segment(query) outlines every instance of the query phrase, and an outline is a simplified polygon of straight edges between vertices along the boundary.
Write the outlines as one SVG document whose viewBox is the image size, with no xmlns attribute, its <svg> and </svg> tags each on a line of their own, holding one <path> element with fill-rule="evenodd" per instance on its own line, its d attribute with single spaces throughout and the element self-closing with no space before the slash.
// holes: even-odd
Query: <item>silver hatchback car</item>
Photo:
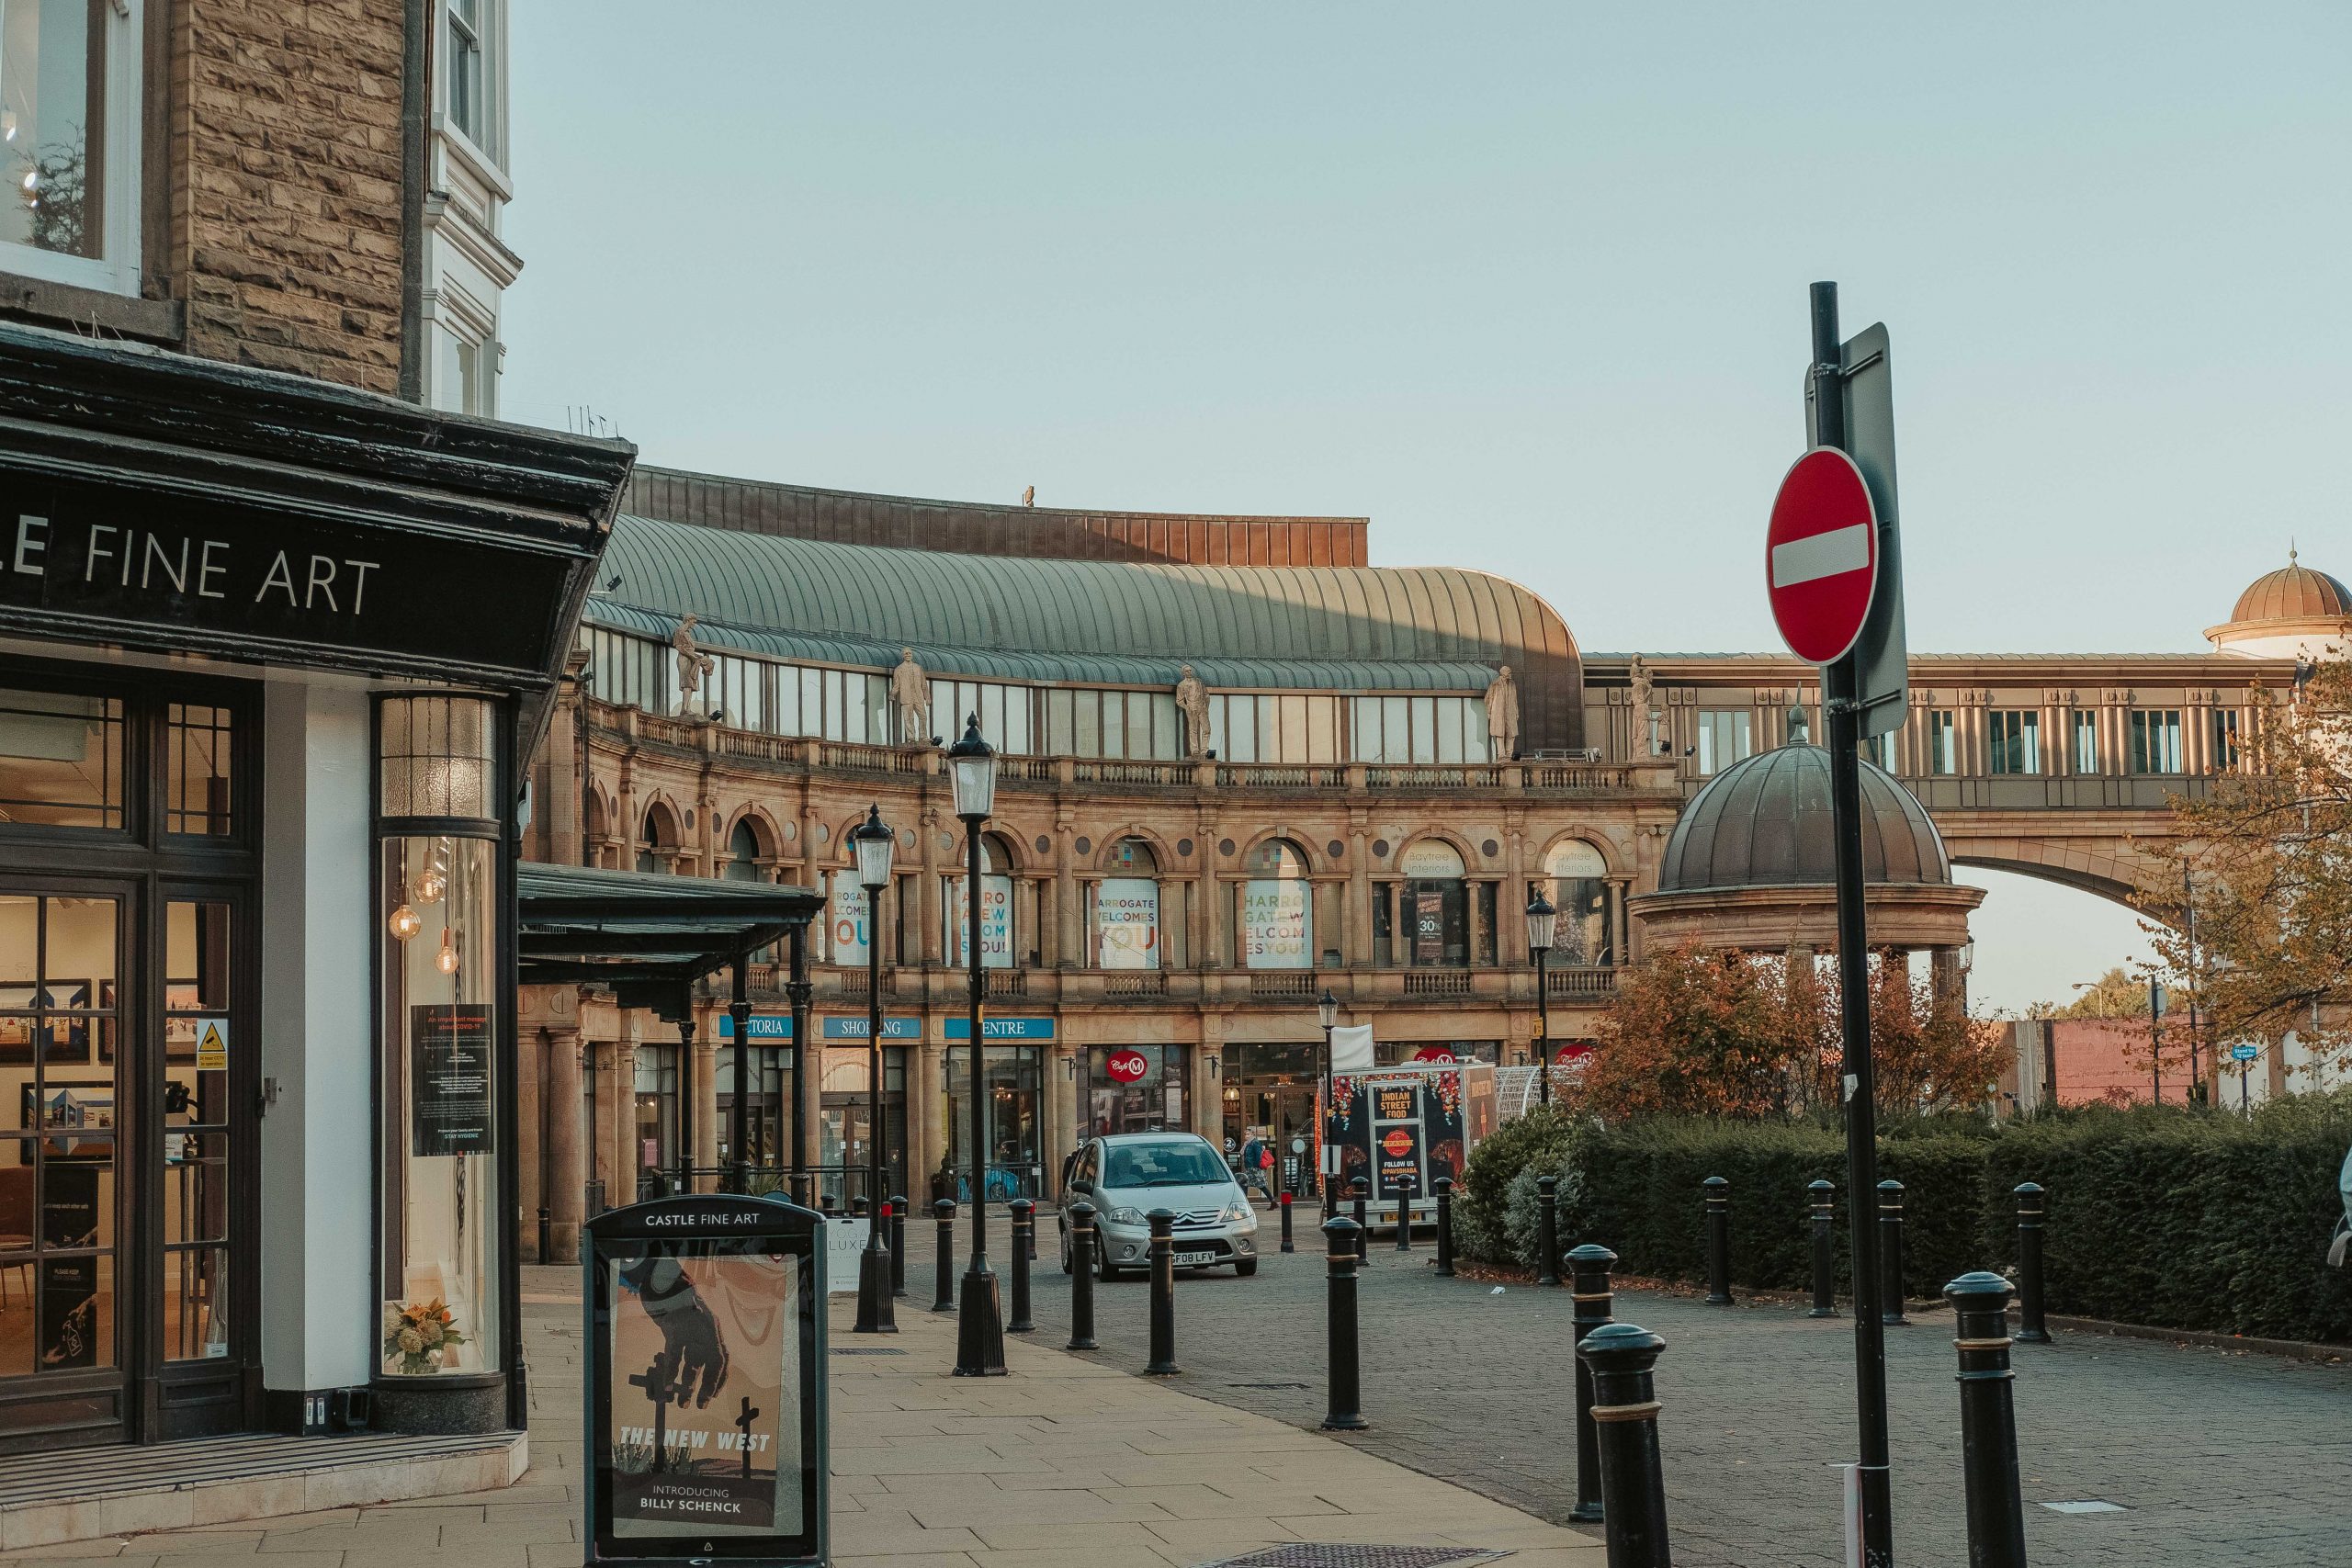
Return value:
<svg viewBox="0 0 2352 1568">
<path fill-rule="evenodd" d="M 1090 1138 L 1071 1157 L 1066 1169 L 1063 1207 L 1057 1213 L 1063 1270 L 1073 1267 L 1068 1206 L 1082 1198 L 1097 1210 L 1099 1278 L 1107 1281 L 1149 1267 L 1148 1215 L 1154 1208 L 1173 1210 L 1173 1261 L 1178 1268 L 1233 1267 L 1238 1277 L 1253 1276 L 1258 1268 L 1256 1213 L 1223 1156 L 1206 1139 L 1190 1133 L 1162 1132 Z"/>
</svg>

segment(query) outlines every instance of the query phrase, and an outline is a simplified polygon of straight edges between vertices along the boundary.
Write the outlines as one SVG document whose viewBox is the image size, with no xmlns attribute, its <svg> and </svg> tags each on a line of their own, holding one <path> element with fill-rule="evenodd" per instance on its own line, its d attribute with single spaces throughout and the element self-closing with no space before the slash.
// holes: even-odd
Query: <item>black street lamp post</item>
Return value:
<svg viewBox="0 0 2352 1568">
<path fill-rule="evenodd" d="M 1529 947 L 1534 970 L 1539 1018 L 1537 1054 L 1541 1073 L 1540 1101 L 1548 1107 L 1552 1098 L 1552 1077 L 1548 1027 L 1548 998 L 1546 980 L 1546 965 L 1556 931 L 1556 911 L 1538 886 L 1526 908 Z"/>
<path fill-rule="evenodd" d="M 867 902 L 869 1082 L 869 1235 L 860 1262 L 859 1303 L 854 1332 L 897 1333 L 893 1300 L 892 1258 L 888 1241 L 890 1219 L 886 1197 L 883 1105 L 884 1057 L 880 964 L 881 942 L 880 897 L 891 881 L 897 834 L 881 821 L 877 806 L 870 807 L 868 818 L 849 834 Z"/>
<path fill-rule="evenodd" d="M 1313 1130 L 1313 1144 L 1317 1153 L 1326 1224 L 1336 1213 L 1336 1197 L 1333 1181 L 1332 1157 L 1326 1148 L 1327 1129 L 1336 1110 L 1329 1103 L 1332 1091 L 1332 1040 L 1340 1008 L 1339 1000 L 1328 986 L 1317 1001 L 1318 1020 L 1323 1038 L 1323 1050 L 1320 1091 L 1317 1096 L 1317 1123 Z"/>
<path fill-rule="evenodd" d="M 983 1010 L 985 995 L 982 933 L 982 825 L 991 814 L 997 767 L 997 753 L 982 738 L 974 714 L 962 738 L 948 750 L 956 812 L 967 829 L 967 921 L 965 936 L 967 964 L 970 1066 L 967 1085 L 970 1112 L 972 1249 L 960 1296 L 956 1376 L 1006 1375 L 1003 1332 L 997 1281 L 987 1261 L 986 1168 L 988 1152 L 987 1101 L 985 1094 Z"/>
</svg>

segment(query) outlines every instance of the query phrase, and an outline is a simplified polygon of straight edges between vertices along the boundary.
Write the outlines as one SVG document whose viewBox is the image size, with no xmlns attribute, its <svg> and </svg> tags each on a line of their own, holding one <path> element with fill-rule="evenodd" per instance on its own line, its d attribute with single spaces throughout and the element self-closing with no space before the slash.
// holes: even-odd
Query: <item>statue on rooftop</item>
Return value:
<svg viewBox="0 0 2352 1568">
<path fill-rule="evenodd" d="M 1521 721 L 1520 698 L 1510 667 L 1507 664 L 1499 667 L 1497 676 L 1485 691 L 1483 699 L 1487 713 L 1491 760 L 1498 761 L 1511 761 L 1518 755 Z"/>
<path fill-rule="evenodd" d="M 1189 759 L 1204 758 L 1209 748 L 1210 729 L 1208 695 L 1205 688 L 1194 672 L 1193 666 L 1188 663 L 1180 667 L 1180 679 L 1175 687 L 1174 699 L 1183 725 L 1183 755 Z"/>
<path fill-rule="evenodd" d="M 915 660 L 910 647 L 902 647 L 902 659 L 890 674 L 890 697 L 899 716 L 900 745 L 925 745 L 931 739 L 929 713 L 931 701 L 928 678 L 922 667 Z"/>
<path fill-rule="evenodd" d="M 685 615 L 673 631 L 671 640 L 677 660 L 678 715 L 684 716 L 695 710 L 703 682 L 715 666 L 715 660 L 699 649 L 693 629 L 698 623 L 698 615 L 691 613 Z"/>
</svg>

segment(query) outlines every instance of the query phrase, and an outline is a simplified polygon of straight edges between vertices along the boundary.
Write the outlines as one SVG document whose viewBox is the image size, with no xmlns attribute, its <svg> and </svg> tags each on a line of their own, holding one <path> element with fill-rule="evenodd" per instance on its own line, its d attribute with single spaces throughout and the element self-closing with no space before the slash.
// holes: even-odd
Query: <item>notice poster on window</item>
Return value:
<svg viewBox="0 0 2352 1568">
<path fill-rule="evenodd" d="M 862 968 L 868 964 L 868 902 L 865 889 L 847 874 L 837 874 L 832 876 L 827 920 L 831 959 L 833 964 Z"/>
<path fill-rule="evenodd" d="M 99 1259 L 86 1257 L 42 1259 L 40 1266 L 40 1302 L 38 1336 L 35 1347 L 39 1370 L 46 1372 L 100 1365 L 101 1343 L 97 1310 Z"/>
<path fill-rule="evenodd" d="M 981 879 L 981 958 L 983 968 L 1012 968 L 1012 885 L 1009 876 L 984 874 Z M 960 967 L 969 964 L 969 952 L 967 944 L 968 900 L 962 877 L 949 879 L 949 922 L 956 964 Z"/>
<path fill-rule="evenodd" d="M 1256 969 L 1305 968 L 1311 966 L 1308 930 L 1309 884 L 1297 880 L 1255 879 L 1243 884 L 1240 931 L 1244 966 Z"/>
<path fill-rule="evenodd" d="M 494 1149 L 491 1081 L 493 1039 L 492 1009 L 486 1004 L 424 1004 L 411 1008 L 411 1051 L 412 1154 L 417 1157 L 487 1153 Z"/>
<path fill-rule="evenodd" d="M 1099 885 L 1096 900 L 1096 922 L 1099 943 L 1098 966 L 1104 969 L 1155 970 L 1160 966 L 1159 945 L 1159 890 L 1157 881 L 1147 878 L 1106 878 Z"/>
<path fill-rule="evenodd" d="M 803 1266 L 797 1256 L 741 1253 L 676 1257 L 669 1244 L 656 1243 L 650 1256 L 610 1258 L 612 1392 L 607 1466 L 616 1538 L 804 1534 L 798 1324 Z"/>
</svg>

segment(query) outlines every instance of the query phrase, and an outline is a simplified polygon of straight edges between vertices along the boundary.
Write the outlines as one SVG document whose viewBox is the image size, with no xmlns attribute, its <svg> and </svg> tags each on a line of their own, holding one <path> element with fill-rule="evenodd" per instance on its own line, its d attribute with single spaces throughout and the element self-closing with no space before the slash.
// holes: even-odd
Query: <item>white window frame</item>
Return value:
<svg viewBox="0 0 2352 1568">
<path fill-rule="evenodd" d="M 106 8 L 105 124 L 102 129 L 104 193 L 99 218 L 104 239 L 98 257 L 69 256 L 23 243 L 0 241 L 0 270 L 25 277 L 134 298 L 141 293 L 142 158 L 142 50 L 146 0 L 111 0 Z"/>
<path fill-rule="evenodd" d="M 448 58 L 452 28 L 457 25 L 452 0 L 443 0 L 436 6 L 435 116 L 437 130 L 463 150 L 469 161 L 486 169 L 503 172 L 504 134 L 503 49 L 505 34 L 503 0 L 477 0 L 476 20 L 470 29 L 480 65 L 478 119 L 479 135 L 458 125 L 452 107 L 452 86 L 456 76 Z"/>
</svg>

